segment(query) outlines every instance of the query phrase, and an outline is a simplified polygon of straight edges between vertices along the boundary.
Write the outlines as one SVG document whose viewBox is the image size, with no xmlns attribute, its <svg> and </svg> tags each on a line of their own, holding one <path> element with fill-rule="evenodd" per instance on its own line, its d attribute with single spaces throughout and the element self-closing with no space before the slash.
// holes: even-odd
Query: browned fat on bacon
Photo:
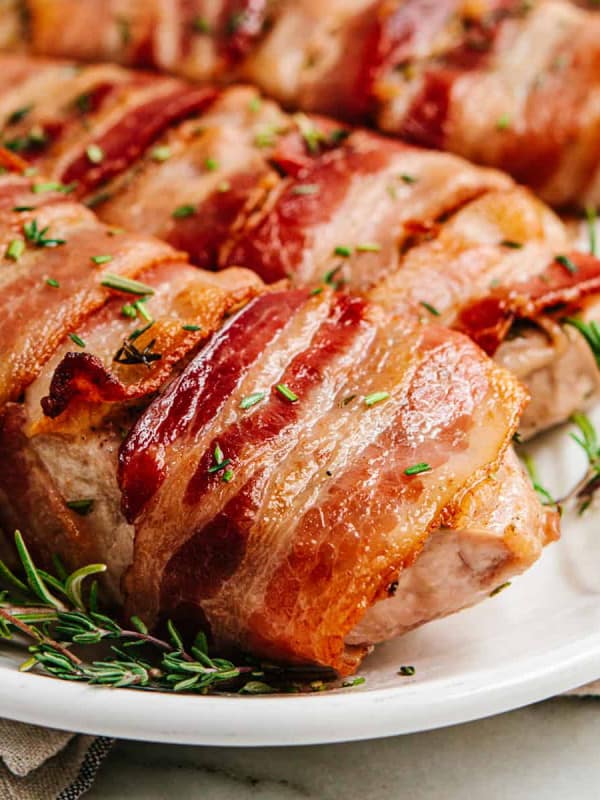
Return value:
<svg viewBox="0 0 600 800">
<path fill-rule="evenodd" d="M 336 0 L 327 4 L 304 0 L 220 2 L 160 0 L 123 0 L 108 5 L 101 0 L 29 0 L 31 47 L 40 54 L 148 65 L 204 81 L 247 79 L 290 107 L 375 123 L 379 128 L 419 144 L 445 149 L 505 170 L 534 187 L 547 201 L 559 205 L 597 204 L 600 197 L 598 79 L 600 18 L 566 0 L 486 0 L 476 3 L 459 0 Z M 15 19 L 7 13 L 5 39 L 10 41 Z"/>
<path fill-rule="evenodd" d="M 127 517 L 136 529 L 133 563 L 126 582 L 130 611 L 140 613 L 149 622 L 184 609 L 186 615 L 207 620 L 216 642 L 241 647 L 268 657 L 328 665 L 344 673 L 355 668 L 366 647 L 346 647 L 344 640 L 371 604 L 384 597 L 399 571 L 413 562 L 431 530 L 442 521 L 443 509 L 501 460 L 525 398 L 515 381 L 488 361 L 469 340 L 442 327 L 415 325 L 409 318 L 392 328 L 382 313 L 361 299 L 297 289 L 263 296 L 249 303 L 143 414 L 121 448 L 119 476 Z"/>
</svg>

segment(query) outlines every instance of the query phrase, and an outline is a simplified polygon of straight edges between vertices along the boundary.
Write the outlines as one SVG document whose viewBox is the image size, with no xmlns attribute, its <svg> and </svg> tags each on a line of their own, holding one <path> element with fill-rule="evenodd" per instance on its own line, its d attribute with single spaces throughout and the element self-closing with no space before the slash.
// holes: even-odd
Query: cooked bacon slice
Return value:
<svg viewBox="0 0 600 800">
<path fill-rule="evenodd" d="M 301 162 L 296 174 L 280 182 L 273 190 L 264 207 L 249 218 L 247 224 L 233 236 L 223 263 L 245 265 L 255 270 L 266 282 L 290 275 L 299 283 L 315 283 L 331 270 L 336 269 L 336 278 L 355 286 L 367 286 L 397 266 L 404 243 L 410 241 L 417 221 L 418 227 L 426 230 L 440 218 L 475 197 L 493 189 L 510 186 L 501 174 L 472 167 L 464 162 L 393 143 L 361 131 L 351 133 L 340 146 Z M 284 144 L 271 156 L 275 162 L 281 161 L 290 172 L 292 158 Z"/>
<path fill-rule="evenodd" d="M 136 526 L 134 561 L 127 582 L 129 610 L 139 612 L 150 622 L 181 607 L 207 619 L 215 640 L 274 658 L 321 663 L 345 673 L 355 668 L 365 648 L 347 648 L 343 641 L 371 604 L 382 597 L 402 567 L 411 564 L 452 499 L 500 462 L 524 400 L 519 385 L 485 359 L 469 340 L 438 326 L 390 325 L 384 315 L 358 298 L 293 290 L 263 296 L 249 303 L 140 418 L 122 447 L 119 477 L 127 516 Z M 423 461 L 432 468 L 408 477 L 404 471 Z M 265 395 L 251 407 L 242 400 L 256 391 Z M 372 399 L 376 392 L 386 392 L 378 404 Z"/>
<path fill-rule="evenodd" d="M 0 176 L 0 250 L 5 261 L 1 279 L 0 315 L 3 321 L 0 342 L 0 407 L 9 399 L 18 397 L 24 386 L 34 378 L 66 333 L 74 330 L 93 311 L 105 303 L 113 290 L 101 285 L 105 271 L 133 278 L 145 269 L 167 261 L 177 263 L 185 258 L 162 242 L 133 234 L 117 233 L 97 221 L 93 214 L 79 204 L 57 197 L 51 192 L 32 193 L 32 180 L 11 175 Z M 98 264 L 91 259 L 99 255 L 110 256 L 110 263 Z M 23 253 L 10 248 L 14 241 Z M 20 211 L 14 209 L 34 206 L 32 210 Z"/>
<path fill-rule="evenodd" d="M 458 0 L 345 0 L 319 4 L 313 0 L 280 0 L 269 5 L 262 0 L 178 3 L 173 0 L 122 0 L 108 4 L 101 0 L 27 0 L 32 48 L 41 54 L 152 65 L 202 81 L 246 79 L 290 107 L 375 123 L 379 128 L 419 144 L 449 150 L 481 163 L 504 169 L 535 188 L 547 201 L 557 205 L 597 205 L 600 198 L 600 169 L 597 140 L 600 84 L 598 77 L 600 17 L 565 0 L 485 0 L 475 3 Z"/>
</svg>

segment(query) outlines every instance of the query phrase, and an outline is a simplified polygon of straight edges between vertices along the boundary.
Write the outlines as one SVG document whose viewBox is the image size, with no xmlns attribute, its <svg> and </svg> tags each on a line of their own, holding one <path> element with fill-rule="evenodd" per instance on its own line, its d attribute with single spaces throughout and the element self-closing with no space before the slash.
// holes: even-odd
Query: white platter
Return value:
<svg viewBox="0 0 600 800">
<path fill-rule="evenodd" d="M 177 743 L 245 746 L 307 744 L 364 739 L 417 731 L 457 723 L 512 709 L 575 687 L 600 676 L 600 509 L 590 509 L 584 516 L 564 519 L 562 541 L 549 547 L 535 567 L 500 594 L 477 607 L 429 625 L 378 649 L 364 664 L 360 674 L 366 676 L 366 684 L 351 689 L 305 695 L 210 697 L 174 695 L 88 687 L 15 670 L 24 656 L 9 645 L 0 649 L 0 716 L 62 729 L 129 738 Z M 558 495 L 584 471 L 585 458 L 562 428 L 529 447 L 547 487 Z M 397 675 L 398 667 L 410 664 L 417 668 L 414 678 Z M 600 424 L 600 410 L 591 416 Z"/>
</svg>

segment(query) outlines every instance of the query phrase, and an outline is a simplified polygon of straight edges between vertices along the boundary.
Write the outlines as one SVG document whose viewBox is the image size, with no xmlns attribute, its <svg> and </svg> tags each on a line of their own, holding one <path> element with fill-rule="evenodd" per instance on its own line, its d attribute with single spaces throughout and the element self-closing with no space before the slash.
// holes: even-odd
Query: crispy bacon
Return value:
<svg viewBox="0 0 600 800">
<path fill-rule="evenodd" d="M 537 0 L 525 4 L 517 0 L 485 0 L 479 3 L 423 0 L 345 0 L 319 4 L 311 0 L 282 0 L 268 7 L 262 0 L 239 2 L 143 3 L 139 0 L 110 4 L 111 12 L 102 0 L 28 0 L 32 47 L 37 53 L 98 60 L 102 58 L 130 63 L 146 63 L 199 80 L 227 82 L 242 76 L 288 106 L 376 124 L 380 129 L 422 145 L 439 147 L 504 170 L 533 186 L 546 199 L 556 205 L 598 204 L 600 193 L 600 162 L 597 141 L 598 118 L 600 18 L 566 0 Z M 88 30 L 90 17 L 94 19 L 93 32 Z"/>
<path fill-rule="evenodd" d="M 76 203 L 50 196 L 47 203 L 44 193 L 33 194 L 31 179 L 17 179 L 10 175 L 0 178 L 0 196 L 6 189 L 12 202 L 18 203 L 0 211 L 0 248 L 5 260 L 0 301 L 0 314 L 3 320 L 0 342 L 0 404 L 18 396 L 25 385 L 32 380 L 66 333 L 74 329 L 93 311 L 105 303 L 112 291 L 101 285 L 103 273 L 108 271 L 128 277 L 135 277 L 143 270 L 166 261 L 176 262 L 185 258 L 161 242 L 132 234 L 113 235 L 111 230 L 97 221 L 91 212 Z M 110 268 L 92 261 L 92 256 L 111 255 Z M 16 241 L 24 248 L 21 255 L 10 259 L 10 245 Z M 13 208 L 30 208 L 29 200 L 34 198 L 34 210 L 17 211 Z"/>
<path fill-rule="evenodd" d="M 493 355 L 505 338 L 515 320 L 534 320 L 546 311 L 551 311 L 560 308 L 563 316 L 571 305 L 579 306 L 587 295 L 600 293 L 600 260 L 590 255 L 578 253 L 570 253 L 556 258 L 542 273 L 523 281 L 495 289 L 491 295 L 474 302 L 461 311 L 455 326 L 476 341 L 488 354 Z"/>
<path fill-rule="evenodd" d="M 135 553 L 127 583 L 130 611 L 140 612 L 149 622 L 182 608 L 206 618 L 217 641 L 247 648 L 268 657 L 325 664 L 346 673 L 354 669 L 365 648 L 346 648 L 344 638 L 371 603 L 382 596 L 402 565 L 410 564 L 445 506 L 478 470 L 495 464 L 519 415 L 524 396 L 513 380 L 486 361 L 468 340 L 437 326 L 389 325 L 377 311 L 357 298 L 292 290 L 256 298 L 228 325 L 139 420 L 122 447 L 119 475 L 127 516 L 136 524 Z M 422 460 L 432 469 L 409 477 L 403 471 Z M 249 408 L 242 398 L 261 390 L 261 400 Z M 485 417 L 488 434 L 475 435 Z M 379 404 L 369 398 L 385 389 Z"/>
</svg>

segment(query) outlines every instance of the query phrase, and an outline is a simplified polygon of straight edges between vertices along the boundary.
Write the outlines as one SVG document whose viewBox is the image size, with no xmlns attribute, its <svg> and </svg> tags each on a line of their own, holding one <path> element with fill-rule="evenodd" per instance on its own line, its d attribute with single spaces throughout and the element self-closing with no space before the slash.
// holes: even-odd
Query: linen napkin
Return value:
<svg viewBox="0 0 600 800">
<path fill-rule="evenodd" d="M 0 720 L 0 800 L 77 800 L 92 786 L 97 772 L 113 743 L 112 739 L 70 733 L 7 720 Z"/>
</svg>

